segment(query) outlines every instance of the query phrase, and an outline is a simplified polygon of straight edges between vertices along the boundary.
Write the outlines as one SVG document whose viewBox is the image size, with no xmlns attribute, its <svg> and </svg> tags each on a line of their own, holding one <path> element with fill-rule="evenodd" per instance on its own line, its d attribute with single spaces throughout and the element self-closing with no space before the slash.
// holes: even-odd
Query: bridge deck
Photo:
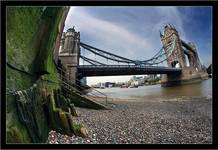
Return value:
<svg viewBox="0 0 218 150">
<path fill-rule="evenodd" d="M 172 74 L 181 73 L 181 69 L 179 68 L 172 68 L 161 66 L 144 66 L 126 65 L 101 65 L 97 66 L 89 65 L 80 65 L 76 68 L 79 70 L 77 70 L 80 76 L 84 77 L 87 76 L 106 76 L 125 75 L 134 75 L 153 74 Z"/>
</svg>

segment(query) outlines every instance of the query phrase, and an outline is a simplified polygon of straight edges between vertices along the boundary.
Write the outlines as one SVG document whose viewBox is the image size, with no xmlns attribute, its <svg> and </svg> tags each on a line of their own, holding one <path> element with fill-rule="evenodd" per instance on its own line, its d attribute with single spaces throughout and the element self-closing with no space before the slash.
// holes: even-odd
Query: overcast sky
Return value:
<svg viewBox="0 0 218 150">
<path fill-rule="evenodd" d="M 136 60 L 145 60 L 151 58 L 155 53 L 159 51 L 162 46 L 159 34 L 159 30 L 163 30 L 164 25 L 169 24 L 174 25 L 178 31 L 181 38 L 188 42 L 194 42 L 198 49 L 200 59 L 203 64 L 207 66 L 212 62 L 212 25 L 211 20 L 212 16 L 211 11 L 212 11 L 211 7 L 165 7 L 167 6 L 159 7 L 139 7 L 133 6 L 127 7 L 115 6 L 111 7 L 93 6 L 86 6 L 71 7 L 65 23 L 65 31 L 69 28 L 75 26 L 76 31 L 80 31 L 80 36 L 81 42 L 83 42 L 93 46 L 116 54 L 125 57 Z M 130 76 L 117 76 L 115 77 L 89 77 L 87 80 L 89 85 L 100 82 L 113 81 L 126 81 L 130 79 Z M 90 57 L 96 57 L 95 55 Z"/>
</svg>

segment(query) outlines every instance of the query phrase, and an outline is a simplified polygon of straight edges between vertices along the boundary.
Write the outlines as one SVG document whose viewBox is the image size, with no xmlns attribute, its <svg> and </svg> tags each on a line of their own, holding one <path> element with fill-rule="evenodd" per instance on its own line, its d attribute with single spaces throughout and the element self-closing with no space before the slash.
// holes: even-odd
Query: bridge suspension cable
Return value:
<svg viewBox="0 0 218 150">
<path fill-rule="evenodd" d="M 89 45 L 82 42 L 80 42 L 80 46 L 85 50 L 87 50 L 92 53 L 99 56 L 104 58 L 108 60 L 106 61 L 111 60 L 120 63 L 120 62 L 124 63 L 128 63 L 128 65 L 147 65 L 151 66 L 152 65 L 157 65 L 161 63 L 162 63 L 167 60 L 167 58 L 166 56 L 170 55 L 175 48 L 176 40 L 175 38 L 174 38 L 171 45 L 168 49 L 164 51 L 164 47 L 163 47 L 151 58 L 147 60 L 139 61 L 141 60 L 133 60 L 120 56 L 114 54 L 95 47 Z M 107 65 L 105 64 L 100 62 L 80 55 L 80 58 L 89 63 L 92 65 Z"/>
<path fill-rule="evenodd" d="M 133 63 L 133 60 L 128 59 L 121 56 L 116 55 L 105 51 L 91 46 L 84 43 L 80 42 L 80 46 L 84 48 L 85 49 L 86 49 L 95 54 L 105 58 L 108 59 L 119 62 L 129 63 Z"/>
<path fill-rule="evenodd" d="M 95 60 L 93 60 L 84 56 L 80 56 L 80 58 L 89 63 L 93 65 L 106 65 L 106 64 L 99 62 Z"/>
</svg>

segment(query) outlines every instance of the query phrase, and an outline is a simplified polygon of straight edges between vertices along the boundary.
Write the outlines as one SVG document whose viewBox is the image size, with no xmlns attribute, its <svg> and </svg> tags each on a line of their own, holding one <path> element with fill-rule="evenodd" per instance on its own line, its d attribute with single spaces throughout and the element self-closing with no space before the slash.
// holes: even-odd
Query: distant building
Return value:
<svg viewBox="0 0 218 150">
<path fill-rule="evenodd" d="M 156 74 L 152 74 L 150 75 L 149 75 L 147 80 L 153 80 L 157 79 L 157 75 Z"/>
<path fill-rule="evenodd" d="M 133 76 L 130 80 L 130 84 L 133 85 L 138 85 L 136 86 L 140 85 L 138 86 L 144 85 L 145 80 L 143 76 Z"/>
<path fill-rule="evenodd" d="M 109 82 L 105 82 L 105 87 L 110 88 L 110 87 L 114 87 L 115 85 L 115 83 Z"/>
<path fill-rule="evenodd" d="M 105 88 L 105 83 L 96 83 L 98 84 L 94 85 L 94 88 Z"/>
</svg>

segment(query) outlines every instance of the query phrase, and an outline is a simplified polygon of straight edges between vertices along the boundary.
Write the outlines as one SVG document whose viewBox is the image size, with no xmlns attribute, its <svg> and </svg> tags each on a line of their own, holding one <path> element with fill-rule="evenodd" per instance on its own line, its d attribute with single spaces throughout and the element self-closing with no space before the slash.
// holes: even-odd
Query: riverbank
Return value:
<svg viewBox="0 0 218 150">
<path fill-rule="evenodd" d="M 141 143 L 150 144 L 148 143 L 157 144 L 167 143 L 182 144 L 193 144 L 212 143 L 212 97 L 185 97 L 178 99 L 174 98 L 174 99 L 137 101 L 121 99 L 113 99 L 111 106 L 113 110 L 96 110 L 80 108 L 76 108 L 79 117 L 74 117 L 75 121 L 84 124 L 89 131 L 89 137 L 83 138 L 74 136 L 70 137 L 66 135 L 62 135 L 52 130 L 49 135 L 48 143 L 75 144 L 87 143 L 108 144 L 115 144 L 130 143 L 137 144 Z"/>
</svg>

